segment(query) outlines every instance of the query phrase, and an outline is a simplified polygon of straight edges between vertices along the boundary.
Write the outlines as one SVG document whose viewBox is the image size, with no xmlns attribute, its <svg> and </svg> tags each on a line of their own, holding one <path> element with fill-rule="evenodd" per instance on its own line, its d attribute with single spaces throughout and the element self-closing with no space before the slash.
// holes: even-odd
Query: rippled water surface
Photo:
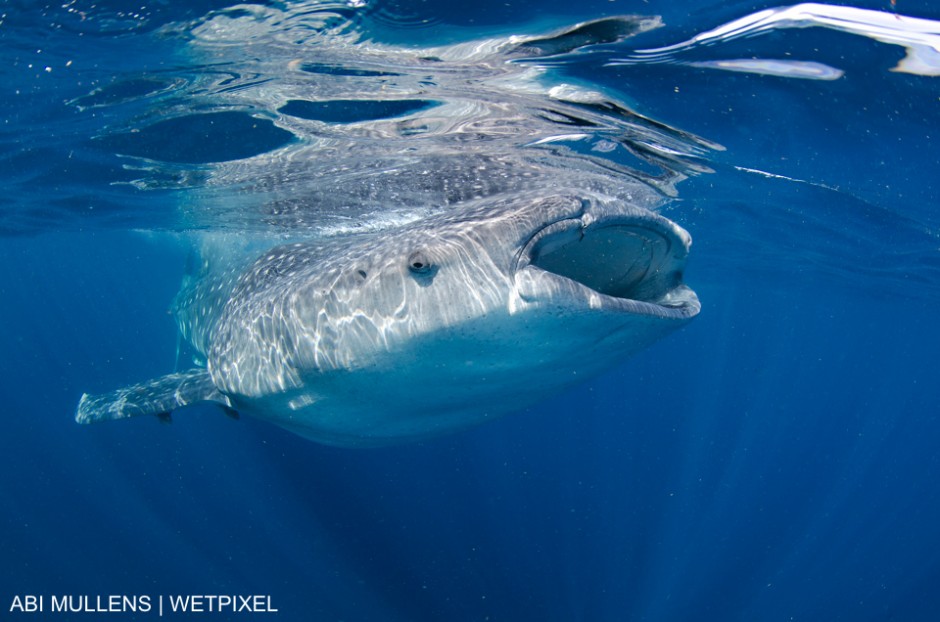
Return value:
<svg viewBox="0 0 940 622">
<path fill-rule="evenodd" d="M 937 303 L 940 292 L 940 148 L 940 11 L 928 2 L 864 2 L 851 5 L 687 2 L 477 3 L 463 7 L 401 1 L 229 3 L 0 2 L 0 242 L 0 374 L 4 405 L 0 598 L 6 608 L 17 594 L 270 593 L 285 620 L 932 620 L 939 616 L 938 464 Z M 71 420 L 79 395 L 167 373 L 188 356 L 166 311 L 192 261 L 192 247 L 217 255 L 292 240 L 361 239 L 497 197 L 564 192 L 638 204 L 680 223 L 695 239 L 686 278 L 703 302 L 702 316 L 646 353 L 547 404 L 458 436 L 399 448 L 353 452 L 321 447 L 256 421 L 233 422 L 206 408 L 164 427 L 145 420 L 81 429 Z"/>
</svg>

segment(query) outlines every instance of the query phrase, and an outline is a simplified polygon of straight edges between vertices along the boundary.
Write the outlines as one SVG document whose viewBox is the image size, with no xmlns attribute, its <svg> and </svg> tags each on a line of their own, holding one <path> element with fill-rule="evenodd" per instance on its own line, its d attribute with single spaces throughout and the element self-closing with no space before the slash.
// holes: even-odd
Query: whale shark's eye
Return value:
<svg viewBox="0 0 940 622">
<path fill-rule="evenodd" d="M 431 273 L 433 267 L 423 252 L 417 250 L 408 257 L 408 268 L 413 274 L 422 275 Z"/>
</svg>

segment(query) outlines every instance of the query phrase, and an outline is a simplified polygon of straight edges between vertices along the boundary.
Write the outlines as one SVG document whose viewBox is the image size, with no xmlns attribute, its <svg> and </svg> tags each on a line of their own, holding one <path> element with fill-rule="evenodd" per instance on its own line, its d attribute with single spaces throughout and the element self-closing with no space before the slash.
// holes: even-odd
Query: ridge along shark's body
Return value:
<svg viewBox="0 0 940 622">
<path fill-rule="evenodd" d="M 699 311 L 698 299 L 680 280 L 690 242 L 686 232 L 664 217 L 624 204 L 610 205 L 578 197 L 564 196 L 545 198 L 513 197 L 468 209 L 459 216 L 439 216 L 387 233 L 340 245 L 291 244 L 271 249 L 242 271 L 199 282 L 181 292 L 177 310 L 184 333 L 207 358 L 207 366 L 99 396 L 83 395 L 76 419 L 82 423 L 147 414 L 163 414 L 184 405 L 206 400 L 273 422 L 310 439 L 343 446 L 371 446 L 430 437 L 465 428 L 544 399 L 548 395 L 603 370 L 679 326 Z"/>
<path fill-rule="evenodd" d="M 650 19 L 609 17 L 540 36 L 517 37 L 424 50 L 390 48 L 318 35 L 300 48 L 281 32 L 267 38 L 259 36 L 257 15 L 220 12 L 196 31 L 196 49 L 214 62 L 234 54 L 247 80 L 236 88 L 225 81 L 212 101 L 269 111 L 299 139 L 279 152 L 214 166 L 207 184 L 195 192 L 187 214 L 210 232 L 201 241 L 202 268 L 186 280 L 174 306 L 181 331 L 206 365 L 105 394 L 81 397 L 76 420 L 83 423 L 149 414 L 165 417 L 181 406 L 206 401 L 272 422 L 308 438 L 339 446 L 374 446 L 430 437 L 469 427 L 523 407 L 604 370 L 676 328 L 699 312 L 698 298 L 681 281 L 691 239 L 682 228 L 654 212 L 678 181 L 697 169 L 695 151 L 715 146 L 636 114 L 599 93 L 566 85 L 547 88 L 535 83 L 542 70 L 513 60 L 569 53 L 589 44 L 613 43 L 658 24 Z M 432 101 L 431 109 L 379 114 L 366 103 Z M 625 152 L 659 169 L 647 175 L 601 155 Z M 353 120 L 329 121 L 322 113 L 326 104 L 362 113 Z M 298 38 L 309 32 L 306 12 L 298 12 Z M 194 81 L 193 99 L 206 89 L 202 81 Z M 343 223 L 362 221 L 366 226 L 348 231 Z M 290 24 L 291 15 L 264 23 Z M 300 53 L 318 62 L 298 63 Z M 268 244 L 272 236 L 292 243 Z"/>
</svg>

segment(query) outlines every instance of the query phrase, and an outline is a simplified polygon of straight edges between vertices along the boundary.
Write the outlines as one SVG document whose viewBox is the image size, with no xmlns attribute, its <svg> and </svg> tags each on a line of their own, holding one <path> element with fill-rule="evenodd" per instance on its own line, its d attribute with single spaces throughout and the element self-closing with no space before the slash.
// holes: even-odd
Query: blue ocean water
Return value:
<svg viewBox="0 0 940 622">
<path fill-rule="evenodd" d="M 703 300 L 703 313 L 685 328 L 606 374 L 551 401 L 468 432 L 416 444 L 362 451 L 320 446 L 248 417 L 236 422 L 199 406 L 162 426 L 150 418 L 84 427 L 72 421 L 79 396 L 164 374 L 177 366 L 176 326 L 168 311 L 189 256 L 177 230 L 233 225 L 220 214 L 180 209 L 178 195 L 206 190 L 205 164 L 269 150 L 281 140 L 276 127 L 246 128 L 238 115 L 204 119 L 206 126 L 158 126 L 188 105 L 163 93 L 197 94 L 202 82 L 184 52 L 188 33 L 232 3 L 4 2 L 0 6 L 1 177 L 5 191 L 0 203 L 0 385 L 6 419 L 0 441 L 4 469 L 0 481 L 0 611 L 5 619 L 150 619 L 157 613 L 30 614 L 13 610 L 19 595 L 92 595 L 261 594 L 288 620 L 933 620 L 940 617 L 940 486 L 937 349 L 940 266 L 936 136 L 940 115 L 937 76 L 895 70 L 908 51 L 896 41 L 906 16 L 940 21 L 940 11 L 928 2 L 867 2 L 851 6 L 883 12 L 900 23 L 890 36 L 820 27 L 784 28 L 680 49 L 660 58 L 639 52 L 671 46 L 775 4 L 754 2 L 478 2 L 458 9 L 405 0 L 328 6 L 379 42 L 428 45 L 545 29 L 616 14 L 660 15 L 664 25 L 630 40 L 552 61 L 559 77 L 609 92 L 646 117 L 723 146 L 700 159 L 712 171 L 689 174 L 663 212 L 694 235 L 687 280 Z M 801 66 L 764 64 L 759 71 L 731 71 L 700 64 L 729 59 L 800 60 L 843 71 L 833 81 L 797 77 Z M 211 140 L 187 140 L 187 129 Z"/>
</svg>

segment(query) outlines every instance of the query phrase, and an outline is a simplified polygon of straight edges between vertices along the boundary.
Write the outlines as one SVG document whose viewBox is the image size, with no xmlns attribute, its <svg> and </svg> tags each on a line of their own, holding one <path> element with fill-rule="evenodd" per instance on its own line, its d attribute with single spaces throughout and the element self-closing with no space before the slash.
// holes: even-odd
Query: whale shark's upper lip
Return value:
<svg viewBox="0 0 940 622">
<path fill-rule="evenodd" d="M 535 232 L 519 255 L 515 272 L 517 291 L 528 301 L 547 300 L 564 303 L 584 304 L 589 307 L 664 317 L 688 318 L 699 313 L 700 305 L 695 293 L 681 282 L 691 242 L 689 234 L 672 221 L 650 212 L 598 216 L 589 212 L 554 222 Z"/>
</svg>

